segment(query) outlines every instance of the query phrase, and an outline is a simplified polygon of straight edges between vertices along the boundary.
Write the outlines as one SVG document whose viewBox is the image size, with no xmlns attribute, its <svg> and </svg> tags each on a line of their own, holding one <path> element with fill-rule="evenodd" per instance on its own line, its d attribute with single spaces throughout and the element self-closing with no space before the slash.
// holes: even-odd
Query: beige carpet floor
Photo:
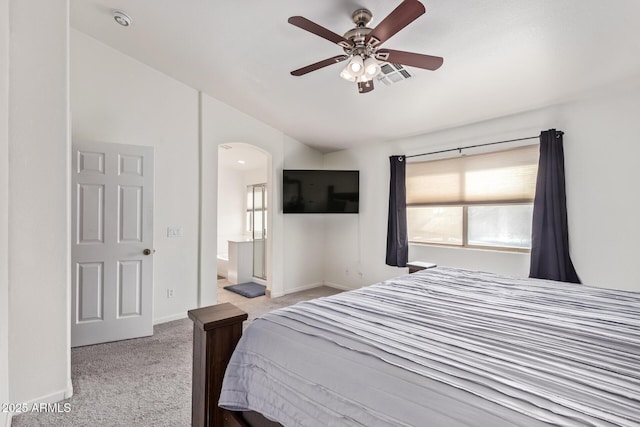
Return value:
<svg viewBox="0 0 640 427">
<path fill-rule="evenodd" d="M 69 403 L 69 411 L 58 413 L 27 413 L 14 416 L 11 426 L 18 427 L 43 426 L 107 426 L 111 427 L 148 426 L 165 426 L 170 427 L 189 426 L 191 413 L 192 335 L 192 322 L 188 319 L 183 319 L 154 326 L 154 335 L 150 337 L 89 346 L 72 349 L 71 366 L 74 395 L 63 403 Z M 218 302 L 232 302 L 249 314 L 249 321 L 245 323 L 245 327 L 255 318 L 274 309 L 290 305 L 297 302 L 334 294 L 340 291 L 327 287 L 320 287 L 278 298 L 271 299 L 265 296 L 249 299 L 222 289 L 228 282 L 223 279 L 218 281 Z"/>
</svg>

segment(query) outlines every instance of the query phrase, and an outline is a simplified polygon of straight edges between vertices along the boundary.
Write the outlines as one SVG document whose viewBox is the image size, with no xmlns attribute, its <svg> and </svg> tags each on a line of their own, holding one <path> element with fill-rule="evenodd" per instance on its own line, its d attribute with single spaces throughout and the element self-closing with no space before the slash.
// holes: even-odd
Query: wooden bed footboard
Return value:
<svg viewBox="0 0 640 427">
<path fill-rule="evenodd" d="M 246 313 L 230 303 L 225 303 L 188 311 L 188 316 L 194 322 L 193 337 L 193 366 L 192 399 L 192 427 L 243 427 L 247 426 L 239 414 L 224 410 L 218 407 L 218 402 L 221 391 L 223 377 L 232 353 L 242 334 L 242 323 L 249 317 Z"/>
</svg>

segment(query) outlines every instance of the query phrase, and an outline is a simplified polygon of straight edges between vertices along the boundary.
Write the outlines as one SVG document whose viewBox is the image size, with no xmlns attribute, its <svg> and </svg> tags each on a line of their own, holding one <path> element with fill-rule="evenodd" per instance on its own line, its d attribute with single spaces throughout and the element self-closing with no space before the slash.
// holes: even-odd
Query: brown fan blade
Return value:
<svg viewBox="0 0 640 427">
<path fill-rule="evenodd" d="M 425 13 L 425 8 L 418 0 L 405 0 L 386 17 L 369 33 L 365 39 L 365 44 L 372 46 L 380 45 L 416 19 L 420 16 Z"/>
<path fill-rule="evenodd" d="M 373 91 L 374 87 L 372 79 L 368 81 L 364 82 L 357 82 L 359 94 L 360 93 L 367 93 Z"/>
<path fill-rule="evenodd" d="M 326 59 L 299 69 L 292 71 L 290 75 L 297 76 L 301 76 L 308 73 L 330 65 L 346 60 L 350 56 L 346 55 L 339 55 L 334 57 Z"/>
<path fill-rule="evenodd" d="M 439 57 L 414 53 L 394 50 L 386 49 L 380 49 L 375 54 L 375 58 L 381 61 L 392 63 L 406 65 L 431 70 L 437 70 L 443 63 L 443 58 Z"/>
<path fill-rule="evenodd" d="M 308 31 L 347 49 L 353 48 L 353 43 L 341 36 L 309 20 L 301 16 L 293 16 L 288 19 L 289 23 L 302 29 Z"/>
</svg>

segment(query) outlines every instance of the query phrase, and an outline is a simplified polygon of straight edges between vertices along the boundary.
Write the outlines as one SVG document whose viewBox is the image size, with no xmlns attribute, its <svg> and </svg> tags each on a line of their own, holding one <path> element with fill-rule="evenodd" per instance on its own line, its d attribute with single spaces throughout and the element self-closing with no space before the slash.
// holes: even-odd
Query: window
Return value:
<svg viewBox="0 0 640 427">
<path fill-rule="evenodd" d="M 407 217 L 409 241 L 413 243 L 438 244 L 469 247 L 528 250 L 531 246 L 531 226 L 539 150 L 538 145 L 503 151 L 441 160 L 407 163 Z"/>
<path fill-rule="evenodd" d="M 264 234 L 266 234 L 266 221 L 267 217 L 266 194 L 266 184 L 256 184 L 247 186 L 246 201 L 245 232 L 250 235 L 254 239 L 262 239 Z"/>
</svg>

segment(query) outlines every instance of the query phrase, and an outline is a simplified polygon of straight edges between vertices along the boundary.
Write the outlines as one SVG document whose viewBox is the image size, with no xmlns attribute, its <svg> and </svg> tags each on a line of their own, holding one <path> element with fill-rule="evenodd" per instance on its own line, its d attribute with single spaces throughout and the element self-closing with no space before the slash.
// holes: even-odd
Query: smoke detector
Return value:
<svg viewBox="0 0 640 427">
<path fill-rule="evenodd" d="M 131 25 L 132 24 L 132 20 L 127 14 L 122 11 L 118 10 L 113 10 L 112 15 L 115 21 L 119 24 L 125 27 L 127 27 Z"/>
</svg>

